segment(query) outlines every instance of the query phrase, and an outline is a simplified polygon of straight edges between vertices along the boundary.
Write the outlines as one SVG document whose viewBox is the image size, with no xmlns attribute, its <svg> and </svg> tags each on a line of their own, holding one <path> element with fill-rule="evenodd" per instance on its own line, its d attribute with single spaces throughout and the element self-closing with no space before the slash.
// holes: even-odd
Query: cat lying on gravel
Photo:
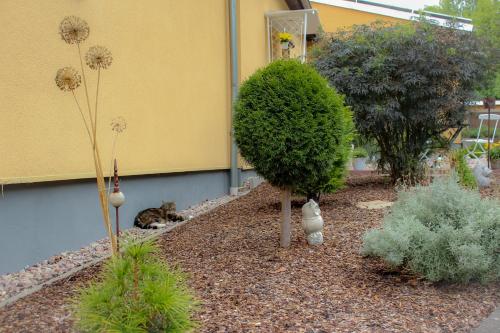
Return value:
<svg viewBox="0 0 500 333">
<path fill-rule="evenodd" d="M 162 228 L 167 226 L 167 222 L 173 222 L 184 221 L 184 218 L 180 215 L 176 214 L 176 207 L 175 202 L 167 202 L 162 204 L 161 208 L 150 208 L 143 210 L 136 215 L 134 222 L 134 226 L 144 229 L 155 229 Z"/>
</svg>

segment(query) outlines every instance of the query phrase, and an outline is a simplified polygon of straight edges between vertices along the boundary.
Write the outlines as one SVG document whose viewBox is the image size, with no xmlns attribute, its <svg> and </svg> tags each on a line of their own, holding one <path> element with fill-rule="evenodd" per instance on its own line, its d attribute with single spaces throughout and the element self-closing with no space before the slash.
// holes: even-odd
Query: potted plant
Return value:
<svg viewBox="0 0 500 333">
<path fill-rule="evenodd" d="M 491 149 L 490 152 L 491 168 L 494 169 L 500 169 L 500 143 L 496 143 L 498 144 L 493 144 Z"/>
<path fill-rule="evenodd" d="M 368 154 L 367 150 L 361 147 L 358 147 L 353 149 L 353 154 L 352 152 L 353 160 L 353 164 L 354 170 L 365 170 L 366 168 L 366 162 L 368 158 Z"/>
<path fill-rule="evenodd" d="M 293 38 L 292 34 L 285 32 L 281 32 L 280 34 L 279 32 L 279 37 L 281 45 L 281 48 L 285 50 L 288 49 Z"/>
</svg>

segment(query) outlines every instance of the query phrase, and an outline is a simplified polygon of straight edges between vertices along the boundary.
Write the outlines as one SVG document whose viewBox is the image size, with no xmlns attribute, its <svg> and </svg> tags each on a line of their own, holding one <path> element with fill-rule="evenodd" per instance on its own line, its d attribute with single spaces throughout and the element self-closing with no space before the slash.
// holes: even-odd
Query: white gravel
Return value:
<svg viewBox="0 0 500 333">
<path fill-rule="evenodd" d="M 76 268 L 100 259 L 106 258 L 110 254 L 108 238 L 104 238 L 76 251 L 70 251 L 64 252 L 37 263 L 31 266 L 28 266 L 18 272 L 0 275 L 0 304 L 30 288 L 43 284 Z M 227 195 L 213 200 L 208 200 L 179 212 L 185 219 L 190 219 L 210 211 L 215 208 L 231 201 L 249 192 L 246 191 L 237 196 L 231 196 Z M 122 239 L 138 240 L 161 232 L 161 230 L 153 229 L 141 229 L 133 227 L 122 232 Z"/>
</svg>

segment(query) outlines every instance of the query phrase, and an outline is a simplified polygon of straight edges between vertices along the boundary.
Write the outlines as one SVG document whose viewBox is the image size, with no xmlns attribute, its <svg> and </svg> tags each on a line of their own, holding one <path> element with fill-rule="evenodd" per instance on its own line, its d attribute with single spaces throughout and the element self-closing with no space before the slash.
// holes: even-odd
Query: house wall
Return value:
<svg viewBox="0 0 500 333">
<path fill-rule="evenodd" d="M 58 68 L 70 65 L 79 69 L 76 47 L 64 43 L 58 34 L 59 23 L 66 15 L 77 15 L 90 24 L 90 37 L 82 45 L 84 52 L 92 45 L 104 45 L 113 52 L 113 65 L 102 73 L 99 107 L 99 140 L 104 165 L 110 164 L 113 139 L 110 122 L 119 115 L 127 120 L 127 130 L 118 137 L 116 149 L 123 189 L 128 199 L 122 213 L 124 226 L 131 226 L 135 215 L 142 209 L 158 206 L 163 199 L 176 201 L 180 209 L 227 193 L 230 146 L 231 106 L 228 0 L 151 0 L 147 1 L 125 0 L 1 0 L 0 8 L 2 51 L 0 55 L 0 167 L 0 184 L 3 192 L 0 196 L 0 273 L 16 270 L 61 251 L 78 249 L 104 235 L 96 192 L 91 152 L 84 129 L 70 93 L 61 92 L 53 81 Z M 240 0 L 240 76 L 242 80 L 267 62 L 265 11 L 287 8 L 284 0 Z M 86 68 L 91 100 L 95 93 L 96 73 Z M 84 91 L 82 85 L 76 92 L 81 104 L 85 106 Z"/>
<path fill-rule="evenodd" d="M 240 76 L 242 80 L 246 79 L 257 69 L 264 66 L 268 63 L 267 34 L 266 20 L 264 16 L 265 12 L 273 10 L 285 10 L 288 8 L 284 0 L 270 0 L 266 1 L 258 0 L 242 0 L 240 3 L 240 29 L 239 33 L 240 37 L 240 57 L 241 61 Z"/>
<path fill-rule="evenodd" d="M 60 68 L 69 65 L 79 68 L 76 46 L 64 43 L 58 35 L 58 26 L 62 18 L 68 15 L 78 15 L 90 24 L 90 37 L 82 45 L 83 53 L 92 45 L 105 45 L 113 52 L 113 65 L 102 73 L 100 100 L 99 135 L 100 147 L 104 161 L 110 161 L 113 133 L 110 127 L 111 120 L 118 116 L 124 117 L 128 124 L 126 131 L 119 136 L 116 151 L 123 175 L 134 175 L 203 170 L 219 170 L 228 168 L 230 163 L 230 73 L 228 7 L 228 0 L 151 0 L 146 2 L 130 0 L 53 0 L 48 2 L 35 0 L 2 0 L 0 4 L 0 20 L 5 28 L 0 30 L 2 45 L 0 75 L 0 130 L 2 137 L 0 144 L 0 183 L 4 184 L 92 177 L 94 173 L 90 150 L 84 128 L 70 93 L 60 91 L 54 83 L 55 72 Z M 286 8 L 284 0 L 240 0 L 241 77 L 245 78 L 257 68 L 267 64 L 266 38 L 264 13 L 269 10 Z M 97 73 L 86 68 L 92 106 Z M 83 85 L 76 92 L 81 104 L 86 106 Z"/>
<path fill-rule="evenodd" d="M 70 93 L 61 92 L 53 81 L 58 68 L 69 65 L 79 68 L 76 47 L 64 43 L 58 35 L 58 25 L 65 15 L 78 15 L 90 24 L 90 37 L 82 46 L 84 51 L 95 44 L 106 45 L 113 52 L 113 65 L 102 74 L 99 127 L 102 156 L 109 160 L 113 134 L 109 125 L 113 117 L 122 116 L 129 122 L 126 131 L 120 136 L 116 154 L 120 162 L 122 174 L 148 174 L 153 173 L 221 169 L 229 167 L 229 75 L 227 1 L 221 0 L 202 1 L 192 0 L 151 0 L 146 2 L 129 0 L 54 0 L 49 2 L 33 0 L 3 0 L 0 5 L 0 20 L 5 28 L 0 31 L 0 39 L 3 43 L 0 62 L 5 65 L 0 68 L 0 102 L 2 142 L 0 146 L 0 181 L 4 183 L 89 177 L 93 175 L 93 165 L 85 132 Z M 96 73 L 86 68 L 93 102 Z M 83 86 L 76 91 L 81 104 L 85 105 Z"/>
<path fill-rule="evenodd" d="M 318 10 L 322 27 L 325 32 L 334 32 L 342 28 L 346 28 L 353 25 L 368 24 L 378 21 L 382 21 L 398 23 L 408 22 L 408 21 L 392 17 L 381 15 L 345 8 L 338 7 L 314 2 L 311 2 L 312 8 Z"/>
</svg>

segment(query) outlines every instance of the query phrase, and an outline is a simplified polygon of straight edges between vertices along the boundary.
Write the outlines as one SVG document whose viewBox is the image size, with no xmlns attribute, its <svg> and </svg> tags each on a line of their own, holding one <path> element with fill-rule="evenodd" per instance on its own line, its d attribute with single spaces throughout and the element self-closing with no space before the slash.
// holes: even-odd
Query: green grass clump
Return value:
<svg viewBox="0 0 500 333">
<path fill-rule="evenodd" d="M 192 319 L 191 315 L 196 306 L 193 296 L 186 286 L 183 274 L 177 270 L 173 270 L 166 266 L 159 258 L 157 254 L 157 247 L 151 242 L 127 246 L 122 257 L 114 258 L 107 263 L 102 274 L 100 282 L 95 282 L 80 291 L 76 300 L 75 310 L 76 326 L 79 331 L 84 332 L 189 332 L 195 327 L 195 323 Z"/>
<path fill-rule="evenodd" d="M 479 128 L 466 128 L 461 131 L 463 139 L 464 138 L 477 138 L 477 133 L 478 135 Z M 481 133 L 480 137 L 485 138 L 490 137 L 490 139 L 493 132 L 493 128 L 490 128 L 490 132 L 488 137 L 488 128 L 486 127 L 482 127 L 481 129 Z M 494 134 L 496 139 L 500 139 L 500 131 L 498 131 Z"/>
<path fill-rule="evenodd" d="M 481 198 L 479 193 L 462 188 L 453 177 L 437 180 L 428 187 L 418 186 L 409 191 L 401 192 L 390 214 L 385 217 L 382 228 L 369 230 L 364 236 L 362 251 L 364 255 L 380 257 L 392 267 L 405 267 L 431 281 L 444 281 L 459 282 L 478 281 L 485 282 L 499 280 L 500 276 L 500 204 L 497 200 Z"/>
<path fill-rule="evenodd" d="M 366 158 L 368 157 L 368 153 L 366 149 L 362 147 L 357 147 L 353 150 L 352 155 L 352 157 L 355 158 Z"/>
<path fill-rule="evenodd" d="M 491 149 L 490 154 L 490 158 L 493 160 L 500 160 L 500 147 L 495 147 Z"/>
<path fill-rule="evenodd" d="M 473 189 L 477 189 L 477 182 L 472 171 L 467 164 L 465 157 L 467 153 L 465 149 L 457 150 L 451 153 L 451 163 L 454 168 L 458 176 L 458 180 L 460 184 L 466 188 Z"/>
</svg>

